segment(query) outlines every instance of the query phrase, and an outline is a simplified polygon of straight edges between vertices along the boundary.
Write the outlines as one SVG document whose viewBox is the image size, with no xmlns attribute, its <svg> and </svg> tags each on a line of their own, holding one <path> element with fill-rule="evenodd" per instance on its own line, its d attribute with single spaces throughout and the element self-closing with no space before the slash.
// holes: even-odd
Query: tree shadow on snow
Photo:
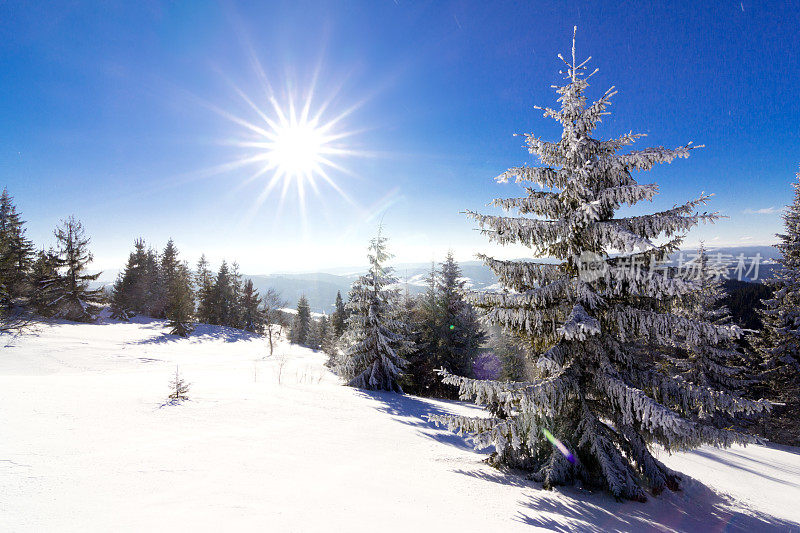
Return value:
<svg viewBox="0 0 800 533">
<path fill-rule="evenodd" d="M 136 344 L 161 344 L 170 343 L 188 340 L 222 340 L 226 342 L 234 342 L 253 339 L 261 337 L 257 334 L 233 328 L 220 326 L 215 326 L 204 324 L 196 324 L 193 332 L 186 338 L 163 331 L 168 326 L 162 321 L 154 321 L 152 322 L 142 322 L 146 328 L 158 330 L 160 334 L 143 340 L 137 341 Z"/>
<path fill-rule="evenodd" d="M 575 531 L 599 532 L 616 531 L 655 531 L 704 532 L 708 531 L 745 532 L 800 532 L 800 524 L 774 517 L 765 513 L 747 508 L 727 495 L 720 494 L 692 478 L 684 476 L 682 490 L 674 493 L 668 490 L 658 496 L 651 496 L 646 503 L 626 501 L 619 502 L 606 493 L 590 492 L 572 487 L 562 487 L 555 491 L 540 490 L 528 494 L 527 499 L 519 502 L 525 509 L 517 514 L 516 520 L 529 525 L 562 532 Z"/>
<path fill-rule="evenodd" d="M 524 499 L 520 501 L 521 510 L 515 518 L 518 522 L 558 532 L 583 531 L 597 533 L 612 531 L 658 531 L 699 532 L 716 531 L 753 533 L 758 532 L 800 532 L 800 524 L 750 509 L 726 495 L 720 494 L 691 477 L 684 475 L 682 490 L 674 493 L 668 490 L 658 496 L 651 496 L 646 503 L 618 501 L 603 491 L 589 491 L 574 487 L 560 487 L 552 491 L 542 489 L 541 484 L 528 480 L 520 472 L 482 469 L 478 470 L 455 470 L 454 472 L 484 481 L 517 487 L 524 490 Z"/>
<path fill-rule="evenodd" d="M 754 474 L 770 481 L 795 488 L 800 488 L 800 484 L 766 474 L 760 466 L 764 467 L 776 467 L 773 464 L 750 457 L 744 454 L 737 453 L 731 450 L 725 450 L 723 454 L 717 453 L 711 453 L 701 449 L 697 449 L 690 452 L 695 455 L 723 464 L 732 468 Z M 748 463 L 755 463 L 752 468 L 745 466 Z"/>
<path fill-rule="evenodd" d="M 417 397 L 389 392 L 377 391 L 358 390 L 359 395 L 374 400 L 380 404 L 375 408 L 390 415 L 397 421 L 411 426 L 417 429 L 419 433 L 426 437 L 442 443 L 473 451 L 474 447 L 466 439 L 453 433 L 442 427 L 438 427 L 426 417 L 432 415 L 450 415 L 455 413 Z M 447 402 L 444 400 L 435 400 L 439 402 Z"/>
</svg>

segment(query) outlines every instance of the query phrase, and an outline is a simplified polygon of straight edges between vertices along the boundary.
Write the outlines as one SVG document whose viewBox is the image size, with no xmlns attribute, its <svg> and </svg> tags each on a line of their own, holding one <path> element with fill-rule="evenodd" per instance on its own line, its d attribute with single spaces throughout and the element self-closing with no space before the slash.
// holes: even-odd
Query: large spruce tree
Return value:
<svg viewBox="0 0 800 533">
<path fill-rule="evenodd" d="M 777 246 L 783 256 L 778 260 L 782 268 L 776 271 L 775 278 L 764 281 L 772 290 L 772 298 L 763 301 L 764 309 L 759 311 L 763 324 L 760 334 L 753 339 L 753 344 L 762 358 L 764 371 L 762 375 L 767 393 L 772 399 L 786 404 L 778 409 L 775 416 L 765 424 L 766 436 L 782 443 L 800 445 L 800 171 L 793 182 L 794 200 L 786 209 L 784 216 L 785 232 L 778 235 L 779 241 Z"/>
<path fill-rule="evenodd" d="M 523 468 L 546 487 L 582 480 L 585 485 L 606 487 L 616 498 L 645 500 L 647 490 L 678 489 L 680 476 L 661 463 L 650 450 L 656 444 L 671 452 L 708 444 L 725 446 L 749 440 L 747 436 L 709 424 L 697 415 L 699 411 L 749 412 L 764 409 L 764 405 L 691 383 L 665 369 L 675 345 L 687 342 L 714 345 L 740 335 L 739 328 L 680 317 L 663 311 L 663 302 L 695 289 L 695 285 L 653 267 L 677 248 L 686 230 L 715 215 L 695 213 L 696 207 L 707 202 L 707 195 L 665 211 L 642 216 L 614 217 L 620 207 L 652 199 L 658 190 L 655 184 L 638 184 L 632 173 L 690 156 L 691 146 L 622 151 L 640 136 L 630 133 L 611 140 L 597 140 L 590 135 L 609 108 L 613 87 L 594 103 L 587 104 L 585 63 L 576 63 L 573 38 L 572 62 L 566 62 L 566 84 L 556 88 L 560 109 L 544 109 L 544 116 L 557 120 L 564 132 L 554 143 L 526 134 L 528 148 L 544 166 L 512 168 L 497 178 L 499 182 L 515 181 L 526 184 L 526 197 L 496 200 L 494 204 L 506 210 L 516 210 L 520 216 L 492 216 L 469 212 L 490 240 L 501 245 L 517 243 L 530 247 L 536 257 L 551 257 L 558 262 L 498 260 L 482 256 L 509 291 L 471 295 L 470 302 L 486 310 L 489 319 L 527 340 L 530 353 L 538 355 L 539 380 L 513 383 L 470 379 L 444 372 L 444 381 L 459 386 L 462 396 L 488 406 L 491 417 L 435 416 L 431 419 L 472 435 L 478 446 L 495 445 L 493 462 Z"/>
</svg>

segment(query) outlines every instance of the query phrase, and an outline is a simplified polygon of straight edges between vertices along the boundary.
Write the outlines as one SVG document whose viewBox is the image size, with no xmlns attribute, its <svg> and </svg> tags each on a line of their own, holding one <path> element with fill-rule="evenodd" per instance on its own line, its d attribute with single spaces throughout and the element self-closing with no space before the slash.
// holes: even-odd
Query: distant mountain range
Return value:
<svg viewBox="0 0 800 533">
<path fill-rule="evenodd" d="M 323 313 L 330 313 L 334 304 L 337 291 L 341 291 L 342 297 L 346 300 L 348 291 L 355 280 L 366 271 L 367 267 L 344 269 L 333 269 L 327 272 L 291 274 L 256 275 L 246 276 L 251 279 L 260 292 L 271 287 L 279 291 L 287 301 L 290 307 L 294 306 L 301 295 L 305 294 L 313 311 Z M 771 277 L 776 266 L 775 259 L 781 256 L 776 248 L 769 246 L 737 247 L 716 248 L 708 250 L 713 260 L 717 261 L 717 254 L 721 254 L 722 260 L 729 269 L 730 277 L 737 278 L 735 270 L 741 255 L 744 259 L 743 281 L 757 281 Z M 394 265 L 396 275 L 400 280 L 400 285 L 412 295 L 423 293 L 426 287 L 425 280 L 431 269 L 431 263 L 408 263 Z M 485 290 L 499 282 L 493 272 L 480 261 L 460 262 L 463 276 L 474 290 Z M 752 265 L 753 259 L 760 255 L 757 280 L 750 279 L 754 271 L 750 271 L 750 276 L 745 276 Z M 683 250 L 683 261 L 689 261 L 697 250 Z M 671 265 L 678 265 L 681 261 L 680 252 L 671 256 Z"/>
<path fill-rule="evenodd" d="M 269 288 L 273 288 L 280 292 L 290 307 L 294 307 L 302 294 L 306 296 L 312 311 L 320 313 L 330 313 L 335 302 L 336 294 L 340 291 L 345 301 L 352 283 L 368 269 L 361 267 L 331 269 L 313 273 L 281 273 L 266 275 L 246 275 L 242 277 L 252 279 L 255 287 L 262 293 Z M 750 268 L 754 257 L 760 256 L 758 279 L 751 280 L 752 270 L 749 276 L 743 276 L 743 281 L 757 281 L 771 277 L 776 266 L 775 259 L 781 256 L 776 248 L 769 246 L 747 246 L 739 247 L 712 248 L 708 252 L 715 261 L 718 254 L 722 254 L 722 258 L 730 270 L 731 277 L 736 278 L 735 269 L 741 255 L 744 259 L 745 275 Z M 425 280 L 431 269 L 431 263 L 405 263 L 393 265 L 401 286 L 412 295 L 423 293 L 426 287 Z M 491 289 L 498 281 L 493 272 L 479 261 L 467 261 L 459 263 L 464 278 L 473 289 L 480 290 Z M 106 285 L 112 283 L 117 271 L 105 271 L 98 285 Z M 690 260 L 696 250 L 682 250 L 684 262 Z M 680 264 L 680 252 L 671 256 L 671 265 Z"/>
</svg>

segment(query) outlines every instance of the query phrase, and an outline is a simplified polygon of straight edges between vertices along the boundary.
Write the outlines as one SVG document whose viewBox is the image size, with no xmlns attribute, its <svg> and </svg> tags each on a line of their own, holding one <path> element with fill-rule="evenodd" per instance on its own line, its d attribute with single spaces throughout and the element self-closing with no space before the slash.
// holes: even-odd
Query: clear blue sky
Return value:
<svg viewBox="0 0 800 533">
<path fill-rule="evenodd" d="M 647 210 L 668 207 L 705 191 L 717 194 L 710 208 L 731 218 L 693 233 L 690 242 L 702 238 L 713 244 L 767 244 L 780 229 L 779 208 L 791 200 L 790 184 L 800 161 L 800 10 L 794 2 L 644 2 L 421 2 L 372 0 L 363 2 L 138 2 L 0 3 L 0 185 L 8 186 L 29 224 L 29 234 L 39 245 L 51 243 L 51 231 L 59 219 L 73 213 L 85 222 L 99 268 L 119 268 L 138 235 L 160 247 L 171 237 L 192 263 L 203 250 L 214 261 L 237 258 L 247 273 L 362 264 L 367 239 L 382 217 L 400 262 L 439 259 L 451 247 L 462 260 L 489 248 L 460 211 L 481 208 L 494 197 L 516 195 L 515 185 L 496 185 L 491 178 L 511 166 L 534 162 L 513 133 L 530 132 L 556 139 L 560 131 L 532 106 L 557 104 L 550 85 L 559 82 L 557 53 L 569 53 L 573 25 L 578 25 L 578 54 L 599 68 L 589 95 L 597 97 L 611 84 L 619 90 L 612 113 L 597 133 L 604 138 L 632 130 L 649 134 L 640 145 L 706 144 L 690 158 L 639 176 L 640 181 L 660 183 L 662 194 Z M 261 126 L 260 117 L 238 94 L 239 90 L 269 115 L 268 91 L 280 102 L 306 94 L 317 72 L 312 110 L 329 101 L 322 118 L 327 121 L 350 109 L 334 130 L 351 134 L 336 143 L 354 154 L 333 158 L 348 172 L 329 171 L 350 202 L 324 181 L 306 198 L 304 215 L 292 186 L 282 201 L 279 188 L 254 208 L 269 175 L 244 183 L 257 167 L 227 165 L 254 153 L 234 143 L 253 135 L 224 113 Z"/>
</svg>

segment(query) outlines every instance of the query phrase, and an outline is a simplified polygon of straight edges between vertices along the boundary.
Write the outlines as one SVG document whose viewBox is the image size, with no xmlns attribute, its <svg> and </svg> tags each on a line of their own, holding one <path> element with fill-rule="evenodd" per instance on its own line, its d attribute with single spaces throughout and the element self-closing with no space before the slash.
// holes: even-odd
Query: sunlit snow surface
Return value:
<svg viewBox="0 0 800 533">
<path fill-rule="evenodd" d="M 516 476 L 504 474 L 481 463 L 482 458 L 458 437 L 427 424 L 422 415 L 434 412 L 470 412 L 470 406 L 388 394 L 361 392 L 341 386 L 323 365 L 324 355 L 282 343 L 269 360 L 266 341 L 235 330 L 203 326 L 188 340 L 165 335 L 160 321 L 95 325 L 58 324 L 42 326 L 37 334 L 11 340 L 3 337 L 0 352 L 0 531 L 445 531 L 472 532 L 556 530 L 563 531 L 800 531 L 800 450 L 752 446 L 721 451 L 711 448 L 661 458 L 671 467 L 690 475 L 680 493 L 667 493 L 644 504 L 615 502 L 611 497 L 571 488 L 548 492 Z M 191 386 L 188 403 L 162 407 L 176 364 Z M 278 384 L 278 371 L 285 354 L 286 360 Z"/>
</svg>

